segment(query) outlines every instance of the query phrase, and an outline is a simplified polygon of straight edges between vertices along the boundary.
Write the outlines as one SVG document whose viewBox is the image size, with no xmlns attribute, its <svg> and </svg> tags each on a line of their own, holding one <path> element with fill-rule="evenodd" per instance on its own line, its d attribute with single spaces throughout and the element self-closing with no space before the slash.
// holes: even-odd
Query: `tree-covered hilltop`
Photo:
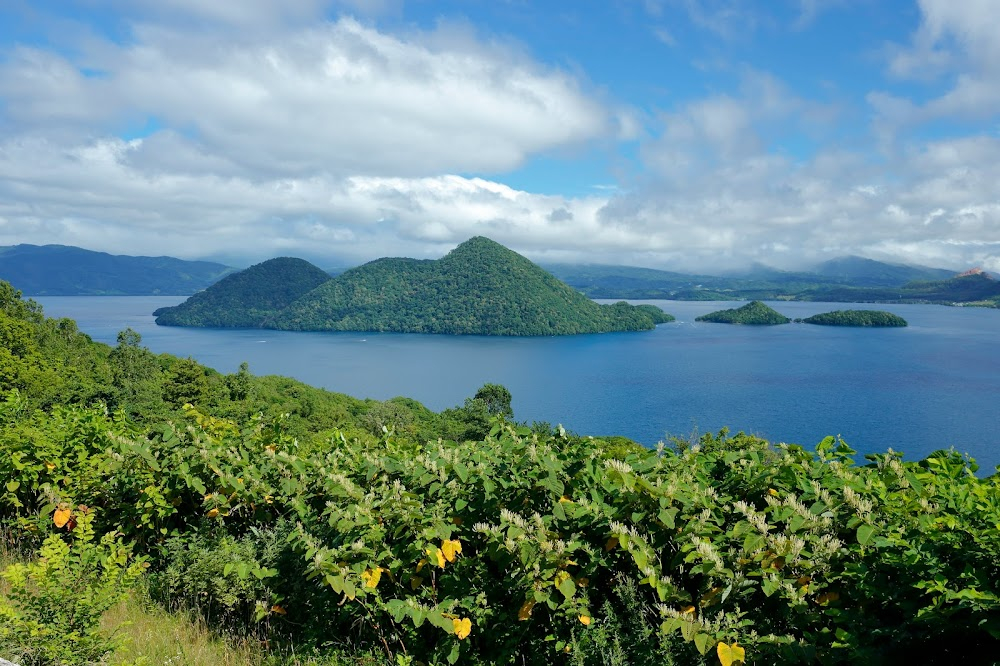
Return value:
<svg viewBox="0 0 1000 666">
<path fill-rule="evenodd" d="M 264 302 L 255 296 L 269 294 L 282 277 L 259 270 L 237 274 L 172 310 L 162 311 L 156 323 L 181 325 L 262 327 L 288 330 L 386 332 L 527 336 L 649 330 L 673 318 L 653 306 L 633 306 L 626 303 L 599 305 L 569 287 L 522 256 L 486 238 L 477 237 L 463 243 L 440 260 L 383 258 L 350 270 L 334 278 L 321 280 L 314 290 Z"/>
<path fill-rule="evenodd" d="M 296 330 L 378 331 L 486 335 L 549 335 L 646 330 L 672 318 L 651 307 L 638 308 L 624 303 L 607 306 L 598 305 L 520 255 L 485 237 L 476 237 L 464 242 L 440 260 L 381 259 L 351 270 L 321 286 L 266 322 L 267 327 Z"/>
<path fill-rule="evenodd" d="M 776 325 L 790 323 L 790 319 L 782 315 L 762 302 L 758 301 L 753 301 L 738 308 L 722 310 L 697 317 L 696 321 L 719 323 L 751 325 Z"/>
<path fill-rule="evenodd" d="M 831 326 L 866 327 L 905 327 L 909 324 L 901 317 L 889 312 L 873 310 L 839 310 L 826 313 L 817 314 L 797 321 L 804 323 Z"/>
<path fill-rule="evenodd" d="M 258 328 L 264 318 L 281 309 L 331 278 L 319 268 L 302 259 L 283 257 L 266 261 L 224 278 L 207 289 L 192 296 L 178 306 L 161 308 L 155 312 L 157 324 L 173 326 L 242 328 Z"/>
<path fill-rule="evenodd" d="M 892 451 L 859 460 L 845 441 L 829 436 L 811 450 L 724 431 L 646 449 L 616 438 L 595 438 L 513 422 L 510 391 L 488 383 L 461 406 L 436 415 L 411 399 L 359 400 L 278 377 L 254 377 L 246 367 L 225 376 L 188 359 L 150 353 L 133 330 L 122 331 L 115 348 L 92 341 L 69 320 L 47 320 L 38 306 L 0 282 L 0 554 L 21 553 L 9 567 L 0 561 L 0 657 L 28 664 L 153 663 L 145 653 L 124 659 L 101 616 L 133 587 L 141 603 L 196 614 L 215 634 L 253 642 L 262 664 L 504 664 L 572 666 L 675 664 L 816 664 L 992 663 L 1000 645 L 1000 474 L 981 479 L 975 462 L 953 451 L 938 451 L 911 463 Z"/>
</svg>

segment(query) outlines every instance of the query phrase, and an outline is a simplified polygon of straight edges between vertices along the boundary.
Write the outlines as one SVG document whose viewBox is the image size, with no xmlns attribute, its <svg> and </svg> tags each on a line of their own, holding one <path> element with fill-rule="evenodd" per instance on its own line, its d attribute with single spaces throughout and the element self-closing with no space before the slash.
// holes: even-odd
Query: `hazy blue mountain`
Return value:
<svg viewBox="0 0 1000 666">
<path fill-rule="evenodd" d="M 814 269 L 815 273 L 825 277 L 843 280 L 857 286 L 883 287 L 900 286 L 915 281 L 937 281 L 950 279 L 955 276 L 955 271 L 919 266 L 912 266 L 882 262 L 856 256 L 849 256 L 825 261 Z"/>
<path fill-rule="evenodd" d="M 724 275 L 687 274 L 655 269 L 604 265 L 557 264 L 547 266 L 553 274 L 591 298 L 669 299 L 674 300 L 774 300 L 778 299 L 847 301 L 922 300 L 934 302 L 967 302 L 993 298 L 991 288 L 986 282 L 945 284 L 956 276 L 952 270 L 894 264 L 858 257 L 844 257 L 822 263 L 811 271 L 786 271 L 760 264 Z M 937 285 L 930 288 L 914 286 L 926 283 Z"/>
<path fill-rule="evenodd" d="M 207 287 L 234 270 L 222 264 L 204 261 L 188 261 L 166 256 L 156 257 L 114 255 L 70 246 L 21 244 L 13 246 L 0 247 L 0 279 L 9 282 L 28 296 L 105 295 L 189 295 Z"/>
</svg>

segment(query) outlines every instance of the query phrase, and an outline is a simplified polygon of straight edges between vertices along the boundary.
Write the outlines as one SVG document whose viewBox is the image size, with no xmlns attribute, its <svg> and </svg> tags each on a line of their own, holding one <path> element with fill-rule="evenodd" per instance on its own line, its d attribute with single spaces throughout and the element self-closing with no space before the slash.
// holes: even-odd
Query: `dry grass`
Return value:
<svg viewBox="0 0 1000 666">
<path fill-rule="evenodd" d="M 108 659 L 105 666 L 389 666 L 390 662 L 380 654 L 361 651 L 325 652 L 320 656 L 271 653 L 259 641 L 219 636 L 201 619 L 189 613 L 167 611 L 151 602 L 144 589 L 136 589 L 127 599 L 107 612 L 102 621 L 103 626 L 119 639 L 120 648 Z M 16 541 L 0 530 L 0 572 L 9 564 L 25 561 L 27 557 Z M 0 578 L 0 603 L 4 603 L 9 586 Z"/>
<path fill-rule="evenodd" d="M 236 645 L 214 636 L 204 622 L 182 613 L 169 613 L 144 601 L 143 595 L 136 593 L 109 611 L 103 619 L 104 627 L 115 632 L 122 646 L 109 661 L 110 666 L 257 666 L 261 660 L 248 645 Z"/>
</svg>

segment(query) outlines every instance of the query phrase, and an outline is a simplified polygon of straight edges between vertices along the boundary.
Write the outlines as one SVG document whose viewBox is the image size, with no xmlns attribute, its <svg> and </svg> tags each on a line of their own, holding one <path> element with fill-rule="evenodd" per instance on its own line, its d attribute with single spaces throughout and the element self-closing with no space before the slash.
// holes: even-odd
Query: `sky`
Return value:
<svg viewBox="0 0 1000 666">
<path fill-rule="evenodd" d="M 845 255 L 946 268 L 1000 267 L 1000 0 L 22 0 L 1 0 L 0 5 L 0 245 L 56 243 L 121 254 L 211 258 L 239 266 L 277 256 L 300 256 L 326 267 L 352 265 L 382 256 L 438 257 L 473 235 L 487 236 L 537 261 L 624 264 L 683 271 L 724 272 L 757 263 L 795 269 Z"/>
</svg>

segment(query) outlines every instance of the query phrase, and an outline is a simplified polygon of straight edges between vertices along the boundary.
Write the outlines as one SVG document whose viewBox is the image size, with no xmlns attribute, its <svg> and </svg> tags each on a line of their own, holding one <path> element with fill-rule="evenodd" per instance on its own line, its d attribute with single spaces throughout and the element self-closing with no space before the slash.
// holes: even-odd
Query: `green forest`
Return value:
<svg viewBox="0 0 1000 666">
<path fill-rule="evenodd" d="M 157 310 L 157 324 L 185 326 L 250 327 L 316 331 L 400 332 L 470 335 L 536 336 L 647 330 L 674 319 L 653 305 L 633 306 L 623 302 L 611 305 L 598 305 L 520 255 L 482 236 L 466 241 L 440 260 L 382 258 L 331 278 L 307 262 L 293 259 L 272 260 L 228 277 L 176 307 Z"/>
<path fill-rule="evenodd" d="M 826 313 L 821 313 L 800 320 L 803 323 L 832 326 L 873 327 L 904 327 L 908 325 L 905 319 L 897 315 L 885 311 L 865 310 L 840 310 Z"/>
<path fill-rule="evenodd" d="M 789 323 L 791 320 L 760 301 L 753 301 L 738 308 L 721 310 L 697 317 L 696 321 L 705 322 L 750 325 L 777 325 Z"/>
<path fill-rule="evenodd" d="M 151 353 L 136 332 L 124 329 L 113 347 L 94 342 L 67 319 L 51 319 L 7 283 L 0 283 L 0 544 L 8 544 L 7 565 L 0 577 L 0 656 L 24 665 L 112 663 L 120 644 L 100 620 L 124 598 L 141 589 L 157 607 L 198 616 L 219 636 L 253 642 L 268 664 L 386 665 L 447 664 L 812 664 L 989 663 L 1000 647 L 1000 474 L 982 475 L 973 460 L 949 449 L 912 462 L 893 451 L 860 457 L 844 441 L 830 436 L 810 449 L 722 431 L 645 448 L 623 438 L 594 438 L 542 423 L 518 423 L 506 388 L 489 383 L 460 405 L 437 414 L 404 397 L 379 403 L 323 391 L 286 378 L 254 376 L 246 366 L 223 375 L 192 360 Z"/>
</svg>

